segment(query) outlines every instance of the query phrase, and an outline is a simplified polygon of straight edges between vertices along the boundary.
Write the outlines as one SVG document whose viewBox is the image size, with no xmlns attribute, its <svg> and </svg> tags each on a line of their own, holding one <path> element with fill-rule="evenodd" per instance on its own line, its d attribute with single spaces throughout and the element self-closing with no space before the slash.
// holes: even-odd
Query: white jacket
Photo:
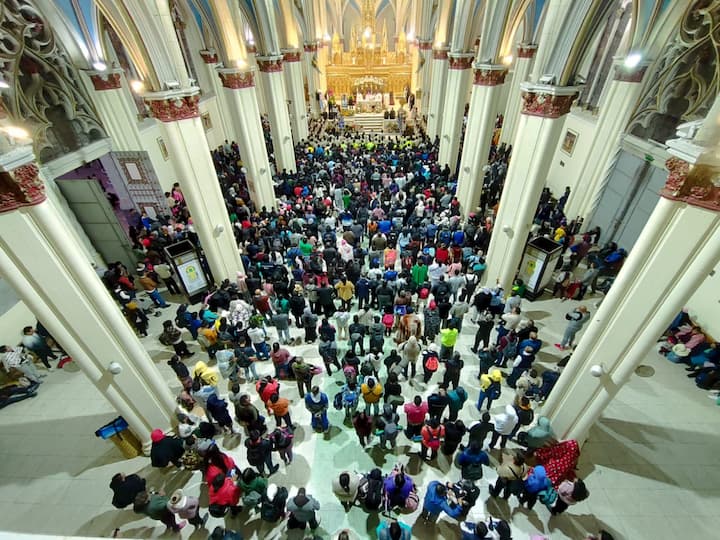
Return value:
<svg viewBox="0 0 720 540">
<path fill-rule="evenodd" d="M 505 412 L 494 416 L 494 420 L 495 430 L 502 435 L 509 435 L 517 424 L 518 420 L 517 414 L 513 406 L 508 404 L 505 409 Z"/>
</svg>

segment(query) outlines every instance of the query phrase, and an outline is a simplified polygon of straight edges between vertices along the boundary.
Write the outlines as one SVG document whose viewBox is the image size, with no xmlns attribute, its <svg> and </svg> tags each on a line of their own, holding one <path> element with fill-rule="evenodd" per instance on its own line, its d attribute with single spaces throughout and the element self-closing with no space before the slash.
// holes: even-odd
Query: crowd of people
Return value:
<svg viewBox="0 0 720 540">
<path fill-rule="evenodd" d="M 208 517 L 259 515 L 262 520 L 275 524 L 287 518 L 287 529 L 318 530 L 324 503 L 301 486 L 284 486 L 270 481 L 281 465 L 292 468 L 299 407 L 307 411 L 320 444 L 331 444 L 333 428 L 354 431 L 359 447 L 375 445 L 392 456 L 400 444 L 416 447 L 424 467 L 439 467 L 440 455 L 455 466 L 442 480 L 419 483 L 399 461 L 386 474 L 379 467 L 363 473 L 345 470 L 327 481 L 346 511 L 355 506 L 394 517 L 380 522 L 375 533 L 381 539 L 411 538 L 413 528 L 405 517 L 419 509 L 419 526 L 431 526 L 444 514 L 456 523 L 461 538 L 511 538 L 511 523 L 494 517 L 470 518 L 481 495 L 480 482 L 493 457 L 498 479 L 489 489 L 490 497 L 514 497 L 529 509 L 539 501 L 555 516 L 588 496 L 587 488 L 574 472 L 580 451 L 574 441 L 557 441 L 546 417 L 535 418 L 534 407 L 548 396 L 559 371 L 542 369 L 535 358 L 543 344 L 536 324 L 523 314 L 523 283 L 516 282 L 511 291 L 480 285 L 495 214 L 511 148 L 493 148 L 479 212 L 462 221 L 453 172 L 437 163 L 438 144 L 419 132 L 408 138 L 345 132 L 330 135 L 322 123 L 311 125 L 312 138 L 296 147 L 297 172 L 276 172 L 277 209 L 255 208 L 249 200 L 245 175 L 236 144 L 227 142 L 212 154 L 244 264 L 236 279 L 218 284 L 197 309 L 183 303 L 173 314 L 158 288 L 175 282 L 161 248 L 179 239 L 197 241 L 179 185 L 168 194 L 173 216 L 155 221 L 142 216 L 135 230 L 136 245 L 142 252 L 135 279 L 122 264 L 113 265 L 103 276 L 138 335 L 148 335 L 148 316 L 137 300 L 137 282 L 165 320 L 158 341 L 174 351 L 169 363 L 179 382 L 176 434 L 153 431 L 152 466 L 201 470 L 209 504 L 205 514 L 195 494 L 154 492 L 138 477 L 118 475 L 111 480 L 118 507 L 129 506 L 177 531 L 187 524 L 204 528 Z M 590 313 L 582 306 L 567 313 L 568 327 L 558 348 L 569 350 Z M 546 234 L 549 226 L 577 233 L 563 222 L 563 200 L 551 202 L 551 214 L 541 218 L 536 233 Z M 460 331 L 469 327 L 476 331 L 471 355 L 455 348 Z M 243 451 L 230 455 L 219 438 L 244 438 Z M 470 370 L 480 392 L 462 386 L 461 375 Z M 186 362 L 198 349 L 190 341 L 198 343 L 203 359 Z M 503 405 L 493 406 L 505 391 L 513 397 Z M 332 538 L 352 538 L 352 531 L 338 531 Z M 238 533 L 220 530 L 211 538 Z M 472 413 L 463 405 L 472 398 Z"/>
</svg>

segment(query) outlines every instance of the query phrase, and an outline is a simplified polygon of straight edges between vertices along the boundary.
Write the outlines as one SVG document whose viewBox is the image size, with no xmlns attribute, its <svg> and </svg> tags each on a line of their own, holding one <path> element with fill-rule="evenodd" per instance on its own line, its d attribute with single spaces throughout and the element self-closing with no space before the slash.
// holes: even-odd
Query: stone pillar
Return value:
<svg viewBox="0 0 720 540">
<path fill-rule="evenodd" d="M 268 116 L 271 130 L 276 167 L 278 173 L 285 169 L 289 172 L 296 172 L 296 166 L 284 83 L 283 72 L 282 56 L 267 56 L 265 57 L 257 57 L 257 61 L 268 107 Z"/>
<path fill-rule="evenodd" d="M 250 196 L 257 209 L 267 208 L 268 210 L 276 206 L 273 183 L 258 106 L 259 101 L 256 97 L 255 78 L 251 71 L 243 71 L 239 69 L 218 69 L 228 103 L 233 113 L 233 120 L 239 135 L 238 143 L 243 164 L 247 171 L 246 177 Z"/>
<path fill-rule="evenodd" d="M 717 168 L 687 162 L 674 157 L 666 163 L 670 173 L 661 197 L 611 289 L 588 325 L 568 365 L 542 409 L 542 414 L 550 417 L 554 429 L 561 439 L 570 438 L 584 442 L 590 429 L 642 361 L 655 346 L 656 340 L 720 261 L 720 187 L 712 182 L 720 172 Z M 602 366 L 602 375 L 598 378 L 590 374 L 593 365 Z"/>
<path fill-rule="evenodd" d="M 131 429 L 149 450 L 150 432 L 156 428 L 168 430 L 173 420 L 175 403 L 166 383 L 72 235 L 68 234 L 56 206 L 46 198 L 44 185 L 30 148 L 22 146 L 0 156 L 0 274 L 11 285 L 18 296 L 55 337 L 89 379 L 127 421 Z M 112 375 L 108 368 L 110 362 L 117 362 L 123 368 L 120 374 Z M 89 426 L 91 431 L 100 426 Z"/>
<path fill-rule="evenodd" d="M 432 71 L 429 100 L 429 107 L 427 123 L 427 133 L 431 140 L 440 135 L 442 124 L 442 117 L 444 106 L 446 81 L 448 74 L 448 47 L 433 49 L 432 54 Z"/>
<path fill-rule="evenodd" d="M 136 151 L 142 149 L 143 145 L 138 126 L 138 115 L 134 104 L 128 100 L 127 90 L 123 89 L 123 69 L 110 69 L 104 72 L 90 71 L 88 75 L 94 89 L 92 94 L 94 103 L 104 126 L 113 142 L 113 149 L 117 151 Z"/>
<path fill-rule="evenodd" d="M 451 171 L 455 171 L 457 164 L 466 100 L 472 77 L 472 64 L 474 53 L 450 53 L 449 58 L 449 65 L 448 78 L 445 93 L 445 104 L 442 114 L 438 160 L 439 166 L 449 165 Z"/>
<path fill-rule="evenodd" d="M 300 141 L 307 139 L 308 135 L 307 108 L 304 91 L 301 60 L 301 52 L 298 50 L 288 50 L 283 52 L 285 82 L 288 99 L 290 103 L 290 119 L 292 126 L 294 142 L 296 146 Z"/>
<path fill-rule="evenodd" d="M 199 114 L 199 89 L 192 88 L 183 90 L 147 94 L 143 96 L 153 116 L 161 122 L 168 150 L 203 249 L 216 282 L 226 279 L 235 280 L 237 272 L 243 269 L 237 245 L 229 219 Z"/>
<path fill-rule="evenodd" d="M 418 40 L 418 65 L 415 69 L 419 71 L 417 80 L 420 91 L 420 99 L 416 101 L 416 106 L 419 106 L 421 112 L 424 114 L 428 111 L 432 76 L 432 40 Z"/>
<path fill-rule="evenodd" d="M 506 177 L 487 257 L 486 283 L 493 285 L 498 281 L 505 291 L 509 291 L 521 260 L 550 164 L 560 137 L 563 124 L 562 116 L 568 113 L 571 105 L 577 94 L 577 89 L 570 87 L 554 87 L 541 85 L 523 84 L 521 116 L 515 141 L 513 154 Z"/>
<path fill-rule="evenodd" d="M 648 65 L 639 66 L 633 69 L 626 68 L 621 60 L 615 64 L 615 75 L 607 88 L 592 139 L 589 143 L 593 150 L 589 154 L 578 177 L 583 179 L 582 190 L 573 190 L 567 204 L 566 213 L 571 218 L 580 216 L 586 219 L 590 218 L 596 210 L 614 164 L 615 156 L 620 147 L 620 138 L 623 134 L 643 89 L 643 79 Z"/>
<path fill-rule="evenodd" d="M 208 72 L 211 83 L 212 90 L 217 100 L 218 108 L 220 115 L 219 122 L 225 134 L 225 138 L 231 141 L 237 141 L 238 135 L 232 120 L 232 116 L 217 70 L 221 65 L 219 62 L 217 53 L 212 50 L 201 50 L 200 54 L 203 60 L 204 68 Z"/>
<path fill-rule="evenodd" d="M 304 68 L 311 114 L 314 118 L 318 117 L 320 112 L 317 98 L 317 94 L 319 86 L 319 75 L 317 65 L 317 44 L 313 42 L 309 43 L 304 43 L 303 66 Z"/>
<path fill-rule="evenodd" d="M 501 132 L 500 141 L 511 145 L 515 137 L 517 125 L 520 117 L 521 92 L 520 85 L 528 80 L 537 46 L 532 44 L 519 44 L 516 51 L 516 56 L 514 70 L 508 90 L 507 102 L 503 119 L 503 124 Z"/>
<path fill-rule="evenodd" d="M 317 65 L 318 69 L 317 73 L 318 77 L 318 90 L 324 94 L 327 92 L 327 76 L 328 52 L 329 48 L 327 43 L 320 41 L 317 46 Z"/>
<path fill-rule="evenodd" d="M 254 93 L 260 115 L 268 115 L 268 106 L 265 97 L 266 93 L 259 77 L 254 77 Z M 256 74 L 259 70 L 256 57 L 257 50 L 254 44 L 247 46 L 248 62 L 248 68 L 244 69 L 246 71 L 250 71 Z"/>
<path fill-rule="evenodd" d="M 462 215 L 466 218 L 469 213 L 475 212 L 479 203 L 484 179 L 483 168 L 487 162 L 495 124 L 495 111 L 503 90 L 502 86 L 507 74 L 507 67 L 500 65 L 478 65 L 474 70 L 474 80 L 459 172 L 458 176 L 457 197 L 461 204 Z"/>
</svg>

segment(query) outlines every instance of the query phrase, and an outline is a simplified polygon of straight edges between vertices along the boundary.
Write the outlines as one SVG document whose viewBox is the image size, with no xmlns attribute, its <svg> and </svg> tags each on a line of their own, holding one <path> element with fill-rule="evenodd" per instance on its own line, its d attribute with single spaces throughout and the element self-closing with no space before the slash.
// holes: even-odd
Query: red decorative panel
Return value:
<svg viewBox="0 0 720 540">
<path fill-rule="evenodd" d="M 304 51 L 307 53 L 315 53 L 317 50 L 317 44 L 311 43 L 307 44 L 304 44 Z"/>
<path fill-rule="evenodd" d="M 458 57 L 450 55 L 449 58 L 449 69 L 460 70 L 471 69 L 474 58 L 472 57 Z"/>
<path fill-rule="evenodd" d="M 278 58 L 279 59 L 258 59 L 257 61 L 258 67 L 261 72 L 282 72 L 282 59 Z"/>
<path fill-rule="evenodd" d="M 522 114 L 552 118 L 558 118 L 568 113 L 573 102 L 576 98 L 578 94 L 568 95 L 556 95 L 540 92 L 534 92 L 522 91 L 522 101 L 521 110 Z"/>
<path fill-rule="evenodd" d="M 199 117 L 199 95 L 196 94 L 188 96 L 180 96 L 176 98 L 157 100 L 145 100 L 150 109 L 152 116 L 163 122 L 172 122 L 197 117 Z"/>
<path fill-rule="evenodd" d="M 254 77 L 252 72 L 247 71 L 245 72 L 232 72 L 226 73 L 220 72 L 219 75 L 222 81 L 223 86 L 227 88 L 236 89 L 250 88 L 254 86 Z"/>
<path fill-rule="evenodd" d="M 537 50 L 537 45 L 519 45 L 517 49 L 517 56 L 520 58 L 533 58 Z"/>
<path fill-rule="evenodd" d="M 641 83 L 647 68 L 647 66 L 642 66 L 630 69 L 622 65 L 615 66 L 614 80 L 624 82 L 637 83 Z"/>
<path fill-rule="evenodd" d="M 668 178 L 664 187 L 661 191 L 661 196 L 668 199 L 679 201 L 692 205 L 715 211 L 720 211 L 720 169 L 706 164 L 699 164 L 691 165 L 687 162 L 676 157 L 672 157 L 665 162 L 669 172 Z"/>
<path fill-rule="evenodd" d="M 443 49 L 433 49 L 432 54 L 433 59 L 440 60 L 447 60 L 448 58 L 448 51 Z"/>
<path fill-rule="evenodd" d="M 418 42 L 418 46 L 420 50 L 426 50 L 424 51 L 432 50 L 432 40 L 419 40 Z"/>
<path fill-rule="evenodd" d="M 484 86 L 495 86 L 504 84 L 505 78 L 508 72 L 507 69 L 481 69 L 474 69 L 474 84 Z"/>
<path fill-rule="evenodd" d="M 201 50 L 200 54 L 203 60 L 206 64 L 217 64 L 218 62 L 218 56 L 216 52 L 205 50 Z"/>
<path fill-rule="evenodd" d="M 121 78 L 120 73 L 108 73 L 106 74 L 94 74 L 90 76 L 90 78 L 96 91 L 112 90 L 121 88 Z"/>
<path fill-rule="evenodd" d="M 21 207 L 37 205 L 46 199 L 44 184 L 39 177 L 39 168 L 33 163 L 20 166 L 11 172 L 0 171 L 0 213 L 11 211 Z"/>
<path fill-rule="evenodd" d="M 283 60 L 286 62 L 300 62 L 300 55 L 301 57 L 300 51 L 288 51 L 290 52 L 285 52 L 283 55 Z"/>
</svg>

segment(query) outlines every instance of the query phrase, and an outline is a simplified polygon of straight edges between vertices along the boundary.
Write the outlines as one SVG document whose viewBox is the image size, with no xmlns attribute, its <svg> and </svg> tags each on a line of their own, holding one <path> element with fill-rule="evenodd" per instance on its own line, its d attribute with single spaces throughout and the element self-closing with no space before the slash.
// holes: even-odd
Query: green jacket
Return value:
<svg viewBox="0 0 720 540">
<path fill-rule="evenodd" d="M 415 285 L 419 286 L 427 280 L 428 273 L 428 269 L 427 265 L 422 265 L 415 264 L 412 268 L 411 273 L 412 281 Z"/>
<path fill-rule="evenodd" d="M 168 512 L 167 505 L 169 501 L 169 498 L 165 496 L 157 494 L 152 494 L 149 502 L 143 512 L 149 517 L 156 520 L 161 520 Z"/>
<path fill-rule="evenodd" d="M 237 484 L 244 494 L 247 494 L 251 492 L 256 492 L 262 495 L 266 494 L 268 483 L 266 479 L 259 476 L 252 481 L 246 484 L 241 478 Z"/>
</svg>

